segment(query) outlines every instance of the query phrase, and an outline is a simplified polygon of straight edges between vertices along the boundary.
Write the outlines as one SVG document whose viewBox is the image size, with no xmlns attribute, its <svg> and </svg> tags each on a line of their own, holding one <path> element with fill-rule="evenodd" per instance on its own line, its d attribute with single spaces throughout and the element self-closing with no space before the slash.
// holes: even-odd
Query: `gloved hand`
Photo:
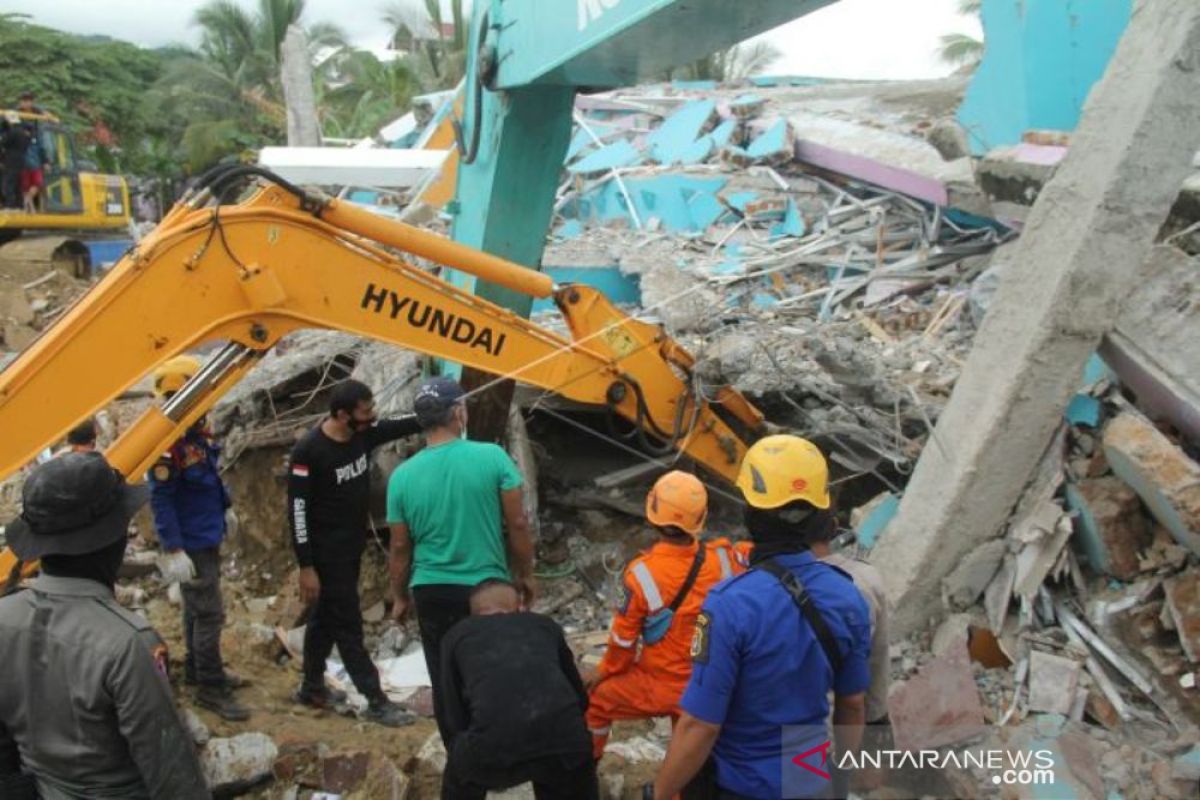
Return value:
<svg viewBox="0 0 1200 800">
<path fill-rule="evenodd" d="M 239 517 L 233 508 L 227 508 L 224 515 L 225 523 L 225 537 L 231 539 L 236 538 L 239 531 L 240 523 Z"/>
<path fill-rule="evenodd" d="M 161 574 L 164 583 L 184 583 L 193 579 L 196 575 L 194 563 L 182 549 L 162 554 L 157 557 L 156 564 Z"/>
</svg>

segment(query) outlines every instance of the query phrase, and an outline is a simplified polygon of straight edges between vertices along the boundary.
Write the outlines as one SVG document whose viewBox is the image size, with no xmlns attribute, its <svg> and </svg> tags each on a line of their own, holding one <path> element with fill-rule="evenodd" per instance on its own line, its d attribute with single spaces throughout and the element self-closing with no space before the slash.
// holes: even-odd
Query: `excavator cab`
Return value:
<svg viewBox="0 0 1200 800">
<path fill-rule="evenodd" d="M 25 123 L 33 124 L 38 141 L 49 163 L 44 172 L 45 188 L 38 213 L 28 214 L 21 208 L 0 208 L 0 242 L 9 241 L 22 234 L 79 231 L 126 231 L 131 220 L 130 198 L 127 184 L 121 176 L 100 173 L 93 165 L 79 160 L 73 135 L 69 127 L 53 114 L 0 109 L 0 119 L 15 113 Z"/>
</svg>

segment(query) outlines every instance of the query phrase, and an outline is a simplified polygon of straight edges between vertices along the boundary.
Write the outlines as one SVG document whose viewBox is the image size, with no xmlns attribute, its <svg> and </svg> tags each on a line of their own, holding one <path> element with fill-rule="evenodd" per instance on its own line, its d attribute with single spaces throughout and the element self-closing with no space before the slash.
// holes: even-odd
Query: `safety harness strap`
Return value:
<svg viewBox="0 0 1200 800">
<path fill-rule="evenodd" d="M 764 570 L 775 577 L 783 586 L 813 631 L 826 655 L 835 676 L 840 673 L 842 666 L 842 658 L 836 642 L 821 613 L 812 600 L 803 584 L 793 572 L 772 559 L 766 559 L 755 564 L 755 568 Z"/>
<path fill-rule="evenodd" d="M 705 560 L 706 551 L 707 549 L 703 542 L 698 542 L 696 555 L 689 571 L 677 594 L 669 605 L 671 611 L 676 612 L 679 608 L 694 585 Z"/>
</svg>

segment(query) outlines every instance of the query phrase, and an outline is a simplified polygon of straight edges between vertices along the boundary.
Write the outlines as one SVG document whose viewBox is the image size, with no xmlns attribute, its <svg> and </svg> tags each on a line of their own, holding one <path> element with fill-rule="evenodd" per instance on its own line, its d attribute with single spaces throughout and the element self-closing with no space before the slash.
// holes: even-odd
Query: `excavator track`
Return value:
<svg viewBox="0 0 1200 800">
<path fill-rule="evenodd" d="M 0 271 L 17 276 L 28 276 L 31 280 L 53 269 L 57 269 L 75 278 L 88 279 L 91 271 L 91 257 L 88 249 L 82 240 L 68 236 L 40 235 L 24 235 L 0 245 Z"/>
</svg>

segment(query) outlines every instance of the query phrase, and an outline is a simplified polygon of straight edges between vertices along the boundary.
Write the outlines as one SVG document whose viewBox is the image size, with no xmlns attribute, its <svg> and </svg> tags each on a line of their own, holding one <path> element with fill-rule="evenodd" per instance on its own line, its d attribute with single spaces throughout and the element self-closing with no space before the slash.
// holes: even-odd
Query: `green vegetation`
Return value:
<svg viewBox="0 0 1200 800">
<path fill-rule="evenodd" d="M 963 33 L 950 33 L 940 37 L 939 57 L 946 63 L 963 68 L 972 69 L 977 66 L 982 59 L 985 45 L 983 41 Z M 958 0 L 958 11 L 960 15 L 977 17 L 981 15 L 982 0 Z"/>
<path fill-rule="evenodd" d="M 177 46 L 149 50 L 105 37 L 72 35 L 33 24 L 25 15 L 0 13 L 0 107 L 15 105 L 17 92 L 32 89 L 40 105 L 65 119 L 75 131 L 80 158 L 95 162 L 101 169 L 174 182 L 224 159 L 286 139 L 286 115 L 280 80 L 280 47 L 289 25 L 300 24 L 307 34 L 321 125 L 326 136 L 344 138 L 367 137 L 410 105 L 413 95 L 454 85 L 462 77 L 465 27 L 461 0 L 452 3 L 455 35 L 445 31 L 437 2 L 422 8 L 412 0 L 404 20 L 424 33 L 393 60 L 384 61 L 369 52 L 352 49 L 338 26 L 305 18 L 305 0 L 209 0 L 192 18 L 199 42 L 196 48 Z M 380 21 L 395 28 L 404 6 L 392 5 Z"/>
<path fill-rule="evenodd" d="M 105 37 L 72 35 L 33 24 L 25 15 L 0 13 L 0 88 L 0 106 L 15 104 L 18 91 L 33 89 L 39 104 L 63 118 L 75 129 L 80 158 L 95 162 L 102 170 L 155 179 L 167 187 L 216 163 L 286 139 L 286 114 L 280 78 L 280 47 L 290 25 L 301 25 L 308 37 L 320 123 L 326 137 L 353 139 L 369 136 L 408 107 L 414 94 L 456 87 L 465 72 L 469 20 L 461 0 L 395 0 L 383 9 L 379 21 L 390 30 L 394 59 L 382 60 L 372 53 L 351 48 L 337 25 L 306 17 L 304 0 L 210 0 L 193 14 L 197 47 L 174 46 L 150 50 Z M 767 44 L 755 43 L 730 48 L 679 70 L 676 76 L 734 80 L 764 69 L 780 54 Z"/>
</svg>

